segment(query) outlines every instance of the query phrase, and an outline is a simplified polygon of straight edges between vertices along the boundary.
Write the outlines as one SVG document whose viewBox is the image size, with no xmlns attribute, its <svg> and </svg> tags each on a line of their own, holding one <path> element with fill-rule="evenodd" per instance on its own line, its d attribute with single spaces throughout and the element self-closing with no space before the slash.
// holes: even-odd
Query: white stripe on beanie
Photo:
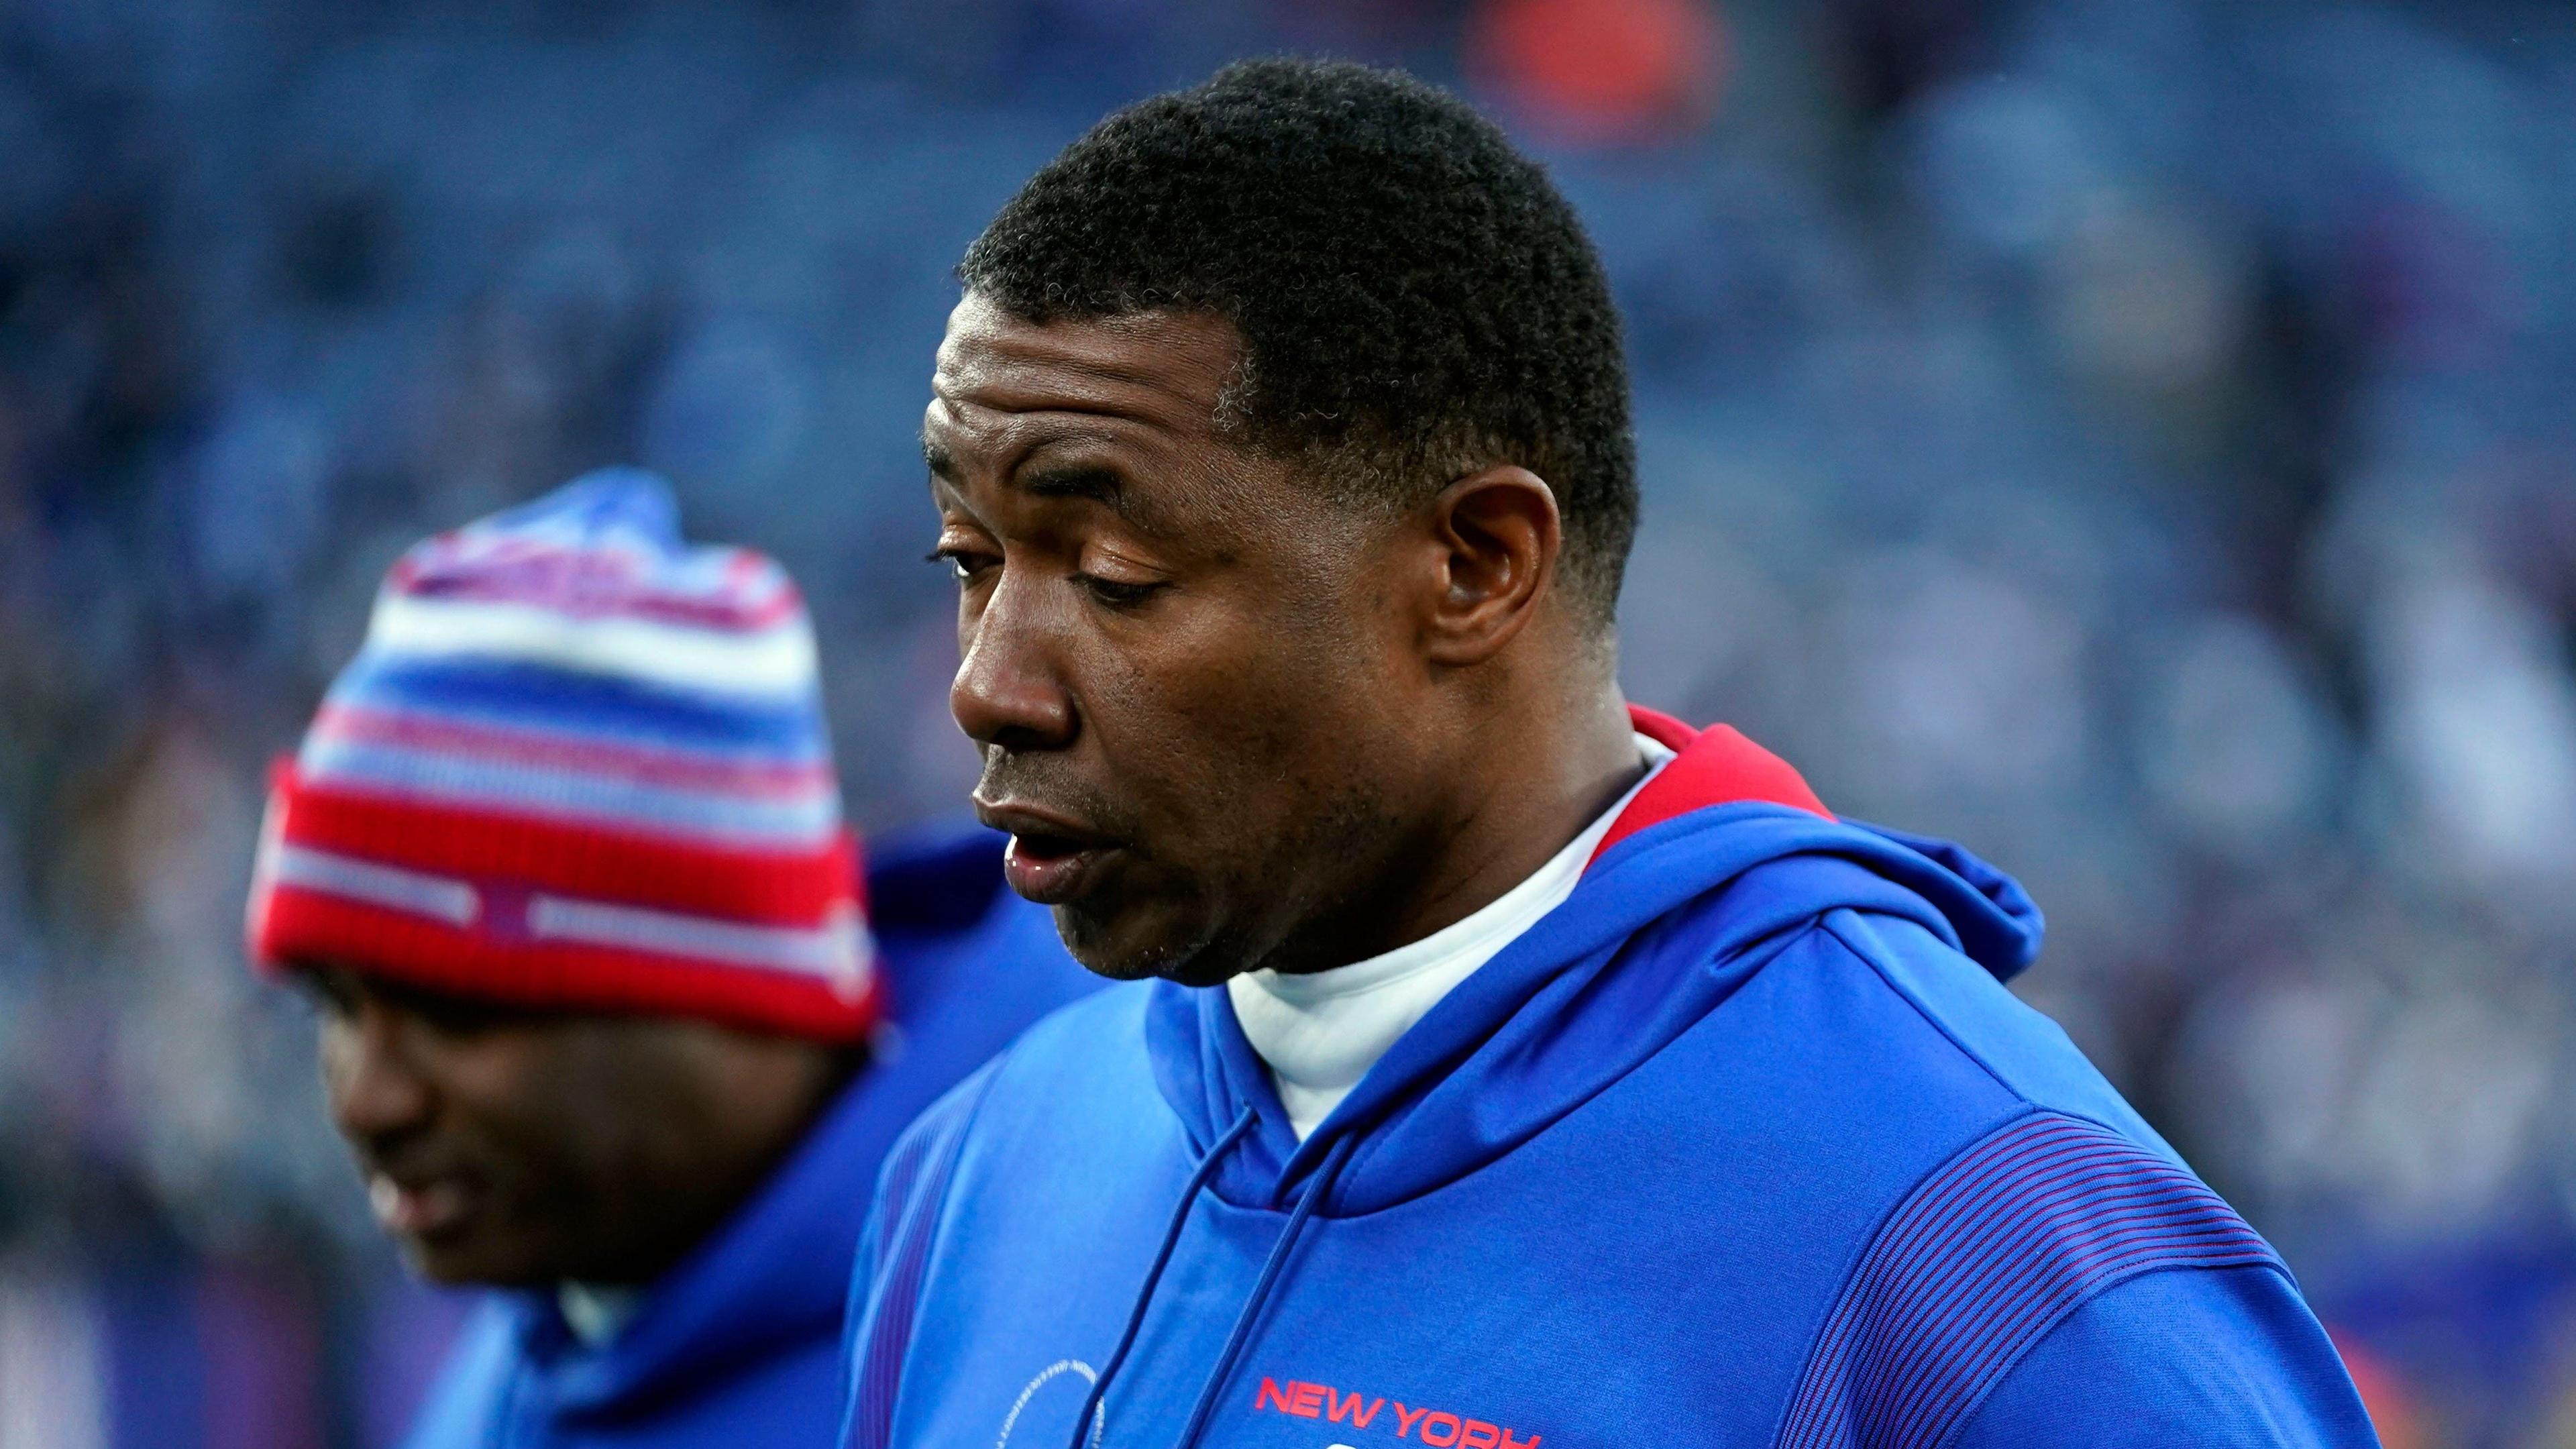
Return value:
<svg viewBox="0 0 2576 1449">
<path fill-rule="evenodd" d="M 741 633 L 683 627 L 632 616 L 584 618 L 560 610 L 513 602 L 425 599 L 388 589 L 377 601 L 369 627 L 368 649 L 381 654 L 419 657 L 478 656 L 634 679 L 683 690 L 757 696 L 795 696 L 813 687 L 817 669 L 816 646 L 801 610 L 767 629 Z"/>
</svg>

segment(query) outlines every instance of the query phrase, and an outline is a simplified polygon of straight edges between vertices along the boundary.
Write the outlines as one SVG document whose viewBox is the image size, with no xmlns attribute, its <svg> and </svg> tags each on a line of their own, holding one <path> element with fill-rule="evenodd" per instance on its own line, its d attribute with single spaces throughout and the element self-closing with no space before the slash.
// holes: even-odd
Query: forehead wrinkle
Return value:
<svg viewBox="0 0 2576 1449">
<path fill-rule="evenodd" d="M 969 291 L 955 310 L 935 360 L 925 437 L 944 435 L 961 453 L 950 460 L 962 475 L 971 445 L 977 474 L 1017 483 L 1044 449 L 1088 443 L 1126 455 L 1132 465 L 1115 470 L 1129 479 L 1116 512 L 1142 532 L 1173 535 L 1214 529 L 1228 547 L 1241 547 L 1265 527 L 1260 510 L 1238 495 L 1231 468 L 1248 460 L 1221 421 L 1226 387 L 1233 381 L 1242 348 L 1230 325 L 1209 315 L 1146 313 L 1038 324 L 1017 318 Z M 1182 501 L 1139 492 L 1138 484 L 1170 474 L 1191 496 L 1178 515 L 1155 504 Z"/>
<path fill-rule="evenodd" d="M 1132 451 L 1134 443 L 1111 430 L 1075 427 L 1057 431 L 1049 429 L 1050 413 L 1009 414 L 981 429 L 963 427 L 980 451 L 986 451 L 991 475 L 1003 488 L 1048 504 L 1096 503 L 1109 509 L 1130 526 L 1149 536 L 1172 537 L 1179 532 L 1163 513 L 1126 482 L 1139 471 L 1134 467 L 1076 461 L 1050 462 L 1042 455 L 1064 445 L 1090 445 Z M 966 471 L 940 442 L 930 435 L 941 423 L 925 421 L 924 452 L 933 458 L 932 487 L 934 498 L 953 495 L 963 500 Z M 1049 489 L 1048 483 L 1091 471 L 1121 480 L 1120 486 L 1092 495 Z M 949 409 L 948 426 L 962 426 Z"/>
<path fill-rule="evenodd" d="M 1007 411 L 1057 411 L 1127 416 L 1168 425 L 1152 402 L 1178 403 L 1178 414 L 1214 429 L 1226 383 L 1233 376 L 1238 348 L 1229 336 L 1189 336 L 1190 330 L 1140 326 L 1155 319 L 1105 319 L 1068 326 L 1040 327 L 1006 318 L 1000 327 L 972 326 L 959 331 L 952 317 L 952 329 L 935 354 L 933 389 L 943 400 L 971 402 Z M 1184 364 L 1177 369 L 1151 366 L 1154 356 L 1169 357 L 1178 352 Z M 1141 355 L 1134 349 L 1142 331 L 1163 333 L 1148 346 Z"/>
<path fill-rule="evenodd" d="M 1054 408 L 1026 411 L 1001 410 L 972 401 L 958 402 L 942 397 L 926 416 L 922 431 L 925 460 L 935 465 L 944 461 L 952 473 L 960 471 L 961 459 L 951 440 L 973 450 L 984 464 L 1007 475 L 1027 466 L 1031 456 L 1046 449 L 1071 444 L 1087 444 L 1116 449 L 1132 449 L 1137 443 L 1121 429 L 1084 422 L 1089 419 L 1109 419 L 1158 431 L 1152 423 L 1122 414 L 1094 413 Z"/>
<path fill-rule="evenodd" d="M 1217 433 L 1219 401 L 1213 392 L 1202 398 L 1196 391 L 1160 386 L 1142 379 L 1117 379 L 1104 374 L 1091 379 L 1113 384 L 1102 390 L 1058 387 L 1044 378 L 960 376 L 943 368 L 933 375 L 933 394 L 953 414 L 963 408 L 1022 416 L 1060 415 L 1122 419 L 1185 436 L 1195 423 L 1211 437 Z M 1156 401 L 1179 406 L 1156 407 Z"/>
</svg>

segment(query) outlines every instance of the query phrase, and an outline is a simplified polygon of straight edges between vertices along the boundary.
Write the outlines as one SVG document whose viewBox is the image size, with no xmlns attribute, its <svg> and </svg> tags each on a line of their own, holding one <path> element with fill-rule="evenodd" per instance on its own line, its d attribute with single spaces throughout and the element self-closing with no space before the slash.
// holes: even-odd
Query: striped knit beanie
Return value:
<svg viewBox="0 0 2576 1449">
<path fill-rule="evenodd" d="M 859 1039 L 876 1021 L 879 993 L 857 885 L 857 845 L 844 829 L 819 699 L 812 628 L 793 583 L 774 561 L 742 549 L 685 545 L 668 487 L 649 473 L 620 469 L 591 473 L 543 499 L 421 543 L 396 563 L 379 592 L 364 648 L 334 683 L 297 756 L 277 766 L 247 914 L 252 957 L 272 974 L 295 964 L 328 964 L 451 992 L 538 1007 L 689 1015 L 828 1039 Z"/>
</svg>

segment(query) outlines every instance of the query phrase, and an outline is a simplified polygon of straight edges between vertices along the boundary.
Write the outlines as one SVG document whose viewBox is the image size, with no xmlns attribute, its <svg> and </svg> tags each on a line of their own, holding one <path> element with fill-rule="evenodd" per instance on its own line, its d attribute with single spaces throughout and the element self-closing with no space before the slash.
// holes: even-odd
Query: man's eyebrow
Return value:
<svg viewBox="0 0 2576 1449">
<path fill-rule="evenodd" d="M 1127 511 L 1127 498 L 1123 480 L 1114 470 L 1096 466 L 1072 465 L 1059 467 L 1042 467 L 1023 473 L 1017 482 L 1033 496 L 1052 499 L 1083 499 L 1101 503 L 1123 514 Z"/>
<path fill-rule="evenodd" d="M 1019 469 L 1011 478 L 1012 485 L 1033 497 L 1048 500 L 1064 499 L 1095 502 L 1112 510 L 1129 525 L 1149 532 L 1158 532 L 1116 468 L 1090 463 L 1047 464 L 1042 462 Z M 953 454 L 926 435 L 922 440 L 923 459 L 935 482 L 954 488 L 963 488 L 962 472 Z"/>
<path fill-rule="evenodd" d="M 1116 469 L 1096 464 L 1070 463 L 1056 466 L 1036 465 L 1021 472 L 1015 482 L 1035 498 L 1087 500 L 1105 506 L 1130 528 L 1148 536 L 1167 537 L 1174 531 L 1170 520 L 1128 484 L 1128 480 Z"/>
</svg>

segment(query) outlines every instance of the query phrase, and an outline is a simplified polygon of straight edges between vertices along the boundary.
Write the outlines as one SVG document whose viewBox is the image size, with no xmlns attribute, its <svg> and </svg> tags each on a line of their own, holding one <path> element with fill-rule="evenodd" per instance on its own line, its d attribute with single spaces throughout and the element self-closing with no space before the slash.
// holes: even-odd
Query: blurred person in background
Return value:
<svg viewBox="0 0 2576 1449">
<path fill-rule="evenodd" d="M 1088 988 L 1040 912 L 1001 889 L 999 837 L 977 827 L 878 854 L 861 884 L 822 725 L 811 628 L 794 585 L 774 562 L 743 549 L 684 545 L 670 492 L 651 474 L 614 469 L 410 550 L 388 575 L 362 652 L 337 679 L 294 762 L 278 767 L 248 915 L 255 958 L 311 992 L 330 1112 L 360 1165 L 379 1222 L 428 1279 L 502 1289 L 468 1328 L 412 1434 L 417 1447 L 821 1442 L 838 1419 L 838 1343 L 849 1265 L 879 1158 L 903 1122 L 1034 1018 Z"/>
<path fill-rule="evenodd" d="M 1543 172 L 1462 101 L 1392 71 L 1270 60 L 1113 114 L 1036 173 L 967 252 L 923 430 L 940 541 L 961 586 L 954 714 L 985 755 L 978 810 L 1013 835 L 1006 867 L 1092 969 L 1132 983 L 1062 1010 L 932 1110 L 892 1155 L 861 1269 L 849 1445 L 1245 1445 L 1391 1438 L 1476 1449 L 1559 1443 L 2367 1446 L 2376 1442 L 2349 1377 L 2279 1258 L 2006 981 L 2037 956 L 2041 918 L 2020 886 L 1955 845 L 1838 820 L 1789 766 L 1740 735 L 1629 707 L 1615 676 L 1614 610 L 1639 508 L 1619 320 L 1584 228 Z"/>
</svg>

